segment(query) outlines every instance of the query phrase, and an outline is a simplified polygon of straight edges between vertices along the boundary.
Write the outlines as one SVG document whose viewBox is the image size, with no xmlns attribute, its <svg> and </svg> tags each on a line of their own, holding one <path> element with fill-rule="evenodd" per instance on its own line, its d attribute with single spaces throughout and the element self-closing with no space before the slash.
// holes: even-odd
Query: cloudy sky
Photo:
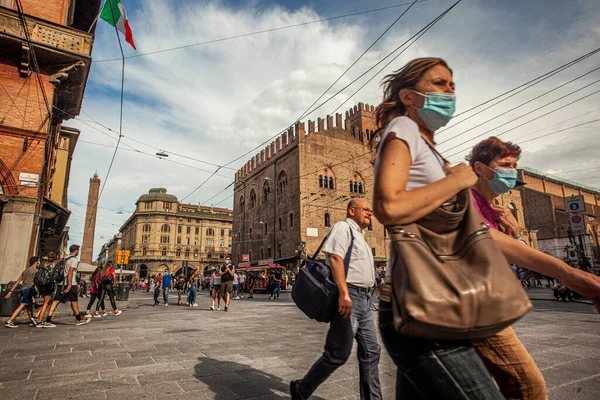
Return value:
<svg viewBox="0 0 600 400">
<path fill-rule="evenodd" d="M 211 175 L 217 165 L 226 164 L 270 138 L 295 121 L 409 5 L 261 34 L 142 56 L 138 55 L 239 35 L 401 4 L 409 0 L 357 1 L 353 0 L 301 1 L 265 1 L 123 0 L 134 34 L 137 52 L 123 41 L 126 59 L 123 139 L 99 204 L 94 254 L 113 236 L 130 214 L 138 197 L 152 187 L 165 187 L 181 200 Z M 379 74 L 375 73 L 400 51 L 307 117 L 323 117 L 339 107 L 342 112 L 360 101 L 377 105 L 381 98 L 380 78 L 418 56 L 438 56 L 446 59 L 456 74 L 458 114 L 595 50 L 600 42 L 600 6 L 597 0 L 510 0 L 504 1 L 464 0 Z M 457 117 L 446 130 L 438 132 L 439 148 L 456 163 L 476 141 L 492 135 L 523 144 L 521 164 L 600 188 L 599 136 L 600 120 L 600 83 L 600 54 L 595 54 L 494 106 L 497 100 Z M 99 20 L 94 47 L 92 67 L 80 116 L 64 124 L 81 130 L 70 176 L 71 242 L 81 243 L 89 179 L 96 171 L 104 182 L 118 132 L 121 65 L 120 53 L 113 27 Z M 430 0 L 416 3 L 389 31 L 318 103 L 325 101 L 394 50 L 455 2 L 451 0 Z M 231 189 L 211 199 L 232 181 L 234 171 L 244 163 L 246 157 L 222 169 L 199 190 L 187 198 L 185 202 L 231 207 Z M 170 154 L 167 160 L 153 156 L 160 149 Z M 371 77 L 372 81 L 355 93 Z"/>
</svg>

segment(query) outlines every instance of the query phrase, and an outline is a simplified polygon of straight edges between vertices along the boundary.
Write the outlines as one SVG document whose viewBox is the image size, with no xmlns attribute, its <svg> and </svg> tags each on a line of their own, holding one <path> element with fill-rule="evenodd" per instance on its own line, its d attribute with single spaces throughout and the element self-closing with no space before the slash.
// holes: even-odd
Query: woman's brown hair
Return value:
<svg viewBox="0 0 600 400">
<path fill-rule="evenodd" d="M 101 276 L 103 277 L 107 275 L 107 273 L 111 267 L 112 267 L 113 263 L 112 261 L 107 261 L 102 270 L 102 272 Z"/>
<path fill-rule="evenodd" d="M 376 124 L 378 128 L 371 138 L 371 147 L 376 148 L 379 144 L 379 138 L 381 133 L 390 121 L 397 117 L 405 115 L 407 111 L 406 107 L 400 100 L 399 96 L 400 90 L 407 88 L 413 88 L 426 73 L 432 68 L 438 65 L 442 65 L 452 72 L 446 61 L 441 58 L 431 57 L 414 59 L 398 70 L 386 76 L 382 83 L 384 90 L 383 102 L 376 107 Z"/>
<path fill-rule="evenodd" d="M 487 166 L 489 166 L 492 161 L 497 158 L 514 157 L 518 159 L 520 157 L 521 151 L 520 147 L 510 142 L 504 142 L 496 137 L 491 137 L 482 141 L 473 147 L 472 152 L 466 158 L 472 168 L 476 162 L 480 162 Z"/>
</svg>

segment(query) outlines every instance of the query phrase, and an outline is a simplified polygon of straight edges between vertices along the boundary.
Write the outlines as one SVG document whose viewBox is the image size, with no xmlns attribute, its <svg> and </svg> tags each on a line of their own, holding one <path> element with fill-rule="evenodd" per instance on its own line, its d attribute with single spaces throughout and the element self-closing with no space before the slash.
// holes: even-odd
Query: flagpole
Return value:
<svg viewBox="0 0 600 400">
<path fill-rule="evenodd" d="M 122 138 L 123 107 L 124 101 L 124 86 L 125 64 L 125 58 L 123 49 L 119 34 L 119 32 L 115 22 L 115 31 L 120 49 L 121 54 L 122 58 L 121 91 L 120 98 L 120 107 L 119 130 L 119 135 L 111 161 L 102 187 L 100 191 L 99 196 L 100 197 L 108 180 L 109 175 L 113 165 L 120 142 Z M 108 2 L 114 22 L 116 16 L 110 0 L 105 0 Z"/>
</svg>

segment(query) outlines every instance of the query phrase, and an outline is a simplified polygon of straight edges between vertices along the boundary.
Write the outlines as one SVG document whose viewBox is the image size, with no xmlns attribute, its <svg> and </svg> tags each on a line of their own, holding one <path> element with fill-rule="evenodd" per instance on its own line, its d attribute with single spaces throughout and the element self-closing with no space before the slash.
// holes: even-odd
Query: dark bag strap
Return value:
<svg viewBox="0 0 600 400">
<path fill-rule="evenodd" d="M 344 258 L 345 274 L 347 275 L 348 270 L 351 257 L 351 253 L 354 243 L 354 235 L 352 231 L 352 227 L 346 222 L 349 228 L 351 239 L 350 245 L 348 249 Z M 314 254 L 310 259 L 315 262 L 316 258 L 321 251 L 327 239 L 329 238 L 331 231 L 330 231 L 322 241 Z"/>
</svg>

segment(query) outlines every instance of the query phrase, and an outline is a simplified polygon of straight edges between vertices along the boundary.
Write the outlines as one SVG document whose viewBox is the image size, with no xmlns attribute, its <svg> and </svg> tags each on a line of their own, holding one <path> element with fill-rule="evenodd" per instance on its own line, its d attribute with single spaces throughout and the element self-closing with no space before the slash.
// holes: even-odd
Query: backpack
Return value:
<svg viewBox="0 0 600 400">
<path fill-rule="evenodd" d="M 310 318 L 320 322 L 329 322 L 333 319 L 338 308 L 338 289 L 333 279 L 333 275 L 329 266 L 322 262 L 317 261 L 316 258 L 329 236 L 329 233 L 322 241 L 314 255 L 305 261 L 306 265 L 300 269 L 296 277 L 296 281 L 292 291 L 292 297 L 298 308 L 302 311 Z M 354 242 L 354 237 L 352 229 L 349 225 L 351 237 L 350 245 L 344 259 L 345 273 L 347 274 L 352 250 Z"/>
<path fill-rule="evenodd" d="M 65 280 L 65 263 L 67 259 L 71 258 L 72 257 L 69 257 L 61 259 L 55 264 L 50 276 L 52 280 L 53 281 L 60 284 L 61 283 Z"/>
<path fill-rule="evenodd" d="M 42 266 L 40 266 L 34 276 L 33 282 L 38 288 L 47 285 L 51 283 L 53 283 L 53 281 L 51 277 L 51 270 L 48 269 Z"/>
</svg>

